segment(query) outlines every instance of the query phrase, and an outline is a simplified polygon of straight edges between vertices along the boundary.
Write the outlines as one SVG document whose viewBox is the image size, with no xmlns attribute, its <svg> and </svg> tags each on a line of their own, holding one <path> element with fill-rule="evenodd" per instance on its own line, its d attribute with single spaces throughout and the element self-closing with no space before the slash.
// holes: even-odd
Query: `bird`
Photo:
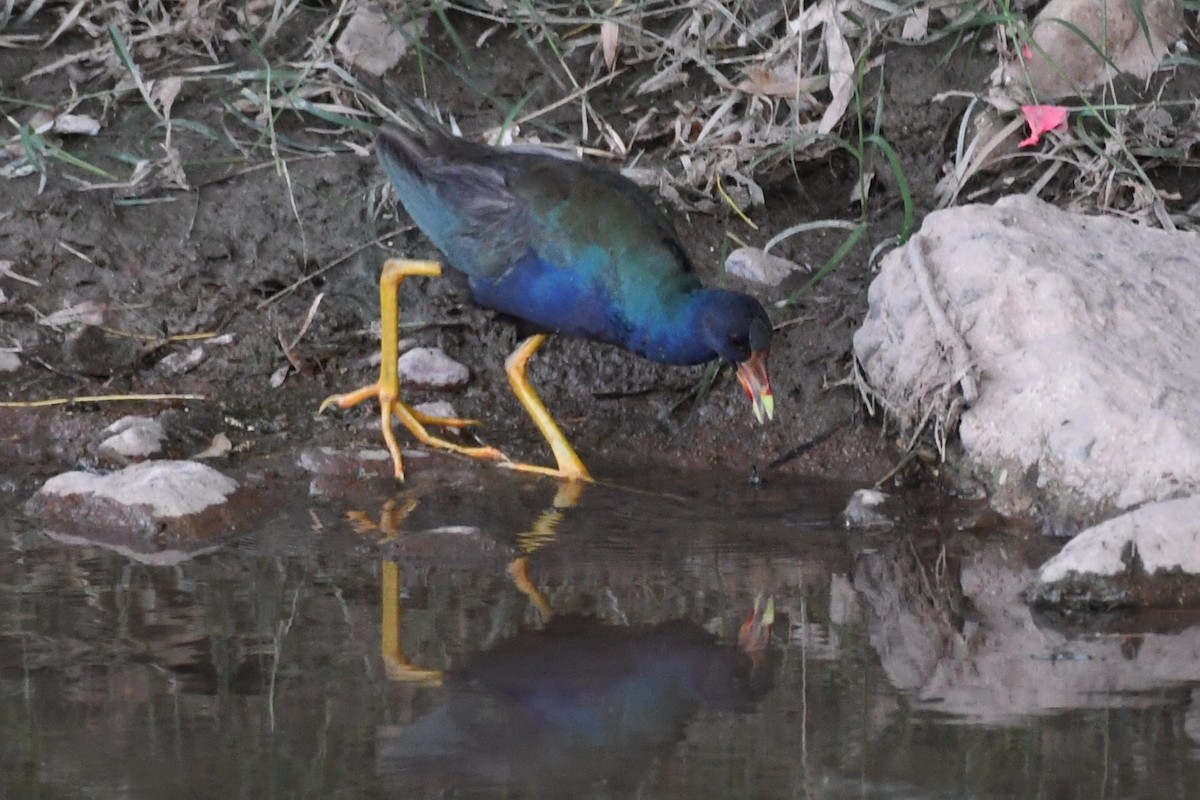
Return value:
<svg viewBox="0 0 1200 800">
<path fill-rule="evenodd" d="M 603 166 L 519 147 L 499 148 L 455 137 L 414 101 L 402 100 L 396 116 L 403 124 L 384 124 L 375 140 L 378 158 L 404 209 L 454 270 L 465 275 L 474 303 L 516 319 L 531 331 L 504 362 L 511 388 L 545 439 L 557 461 L 555 467 L 513 462 L 496 448 L 462 446 L 433 435 L 426 426 L 465 426 L 475 420 L 439 418 L 419 413 L 400 399 L 397 370 L 398 286 L 406 277 L 442 275 L 439 261 L 388 259 L 380 278 L 382 364 L 379 381 L 355 391 L 326 398 L 319 408 L 348 408 L 374 396 L 380 401 L 383 433 L 399 480 L 404 480 L 403 462 L 392 428 L 393 413 L 423 444 L 566 480 L 592 481 L 591 475 L 526 376 L 528 361 L 554 333 L 612 344 L 655 362 L 686 367 L 720 359 L 733 365 L 760 424 L 774 417 L 774 401 L 767 365 L 773 325 L 761 303 L 746 293 L 704 286 L 674 226 L 645 190 L 618 172 Z"/>
<path fill-rule="evenodd" d="M 778 661 L 769 652 L 775 603 L 758 601 L 743 625 L 735 648 L 687 619 L 619 627 L 593 617 L 570 614 L 553 617 L 537 630 L 524 630 L 484 651 L 464 655 L 463 663 L 444 674 L 443 693 L 430 713 L 410 723 L 380 728 L 376 744 L 376 770 L 392 789 L 450 790 L 468 794 L 480 788 L 503 788 L 513 795 L 536 785 L 537 792 L 578 796 L 597 784 L 610 788 L 638 782 L 657 757 L 684 738 L 689 722 L 703 710 L 728 713 L 752 713 L 772 688 Z"/>
</svg>

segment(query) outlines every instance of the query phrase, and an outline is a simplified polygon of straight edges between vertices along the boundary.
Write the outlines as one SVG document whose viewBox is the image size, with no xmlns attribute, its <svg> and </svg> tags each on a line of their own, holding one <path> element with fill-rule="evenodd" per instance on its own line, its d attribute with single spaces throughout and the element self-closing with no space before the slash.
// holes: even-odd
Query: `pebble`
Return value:
<svg viewBox="0 0 1200 800">
<path fill-rule="evenodd" d="M 113 457 L 120 459 L 143 459 L 161 452 L 165 434 L 162 425 L 152 418 L 129 415 L 121 418 L 106 428 L 104 433 L 109 435 L 99 444 L 99 451 L 102 456 Z"/>
<path fill-rule="evenodd" d="M 399 357 L 398 367 L 402 382 L 433 389 L 459 389 L 465 387 L 470 379 L 470 373 L 466 366 L 456 361 L 439 348 L 417 347 L 406 352 Z"/>
<path fill-rule="evenodd" d="M 732 251 L 727 257 L 725 267 L 727 273 L 747 281 L 767 286 L 776 286 L 792 274 L 804 270 L 800 265 L 788 259 L 766 253 L 760 249 L 743 247 Z"/>
</svg>

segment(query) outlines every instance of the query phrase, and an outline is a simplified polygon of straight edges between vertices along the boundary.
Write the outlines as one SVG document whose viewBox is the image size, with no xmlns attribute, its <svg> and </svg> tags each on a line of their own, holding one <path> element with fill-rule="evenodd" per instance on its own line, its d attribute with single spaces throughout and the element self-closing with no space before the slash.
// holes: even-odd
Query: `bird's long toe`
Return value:
<svg viewBox="0 0 1200 800">
<path fill-rule="evenodd" d="M 330 408 L 335 406 L 343 410 L 356 406 L 366 400 L 380 397 L 380 386 L 377 382 L 349 392 L 331 395 L 322 400 L 317 411 L 318 415 Z"/>
<path fill-rule="evenodd" d="M 399 481 L 404 479 L 402 454 L 393 429 L 393 419 L 397 419 L 420 442 L 429 447 L 459 454 L 468 457 L 491 461 L 506 461 L 507 457 L 498 449 L 488 446 L 474 446 L 457 444 L 429 433 L 426 426 L 463 427 L 478 424 L 476 420 L 429 415 L 416 410 L 396 397 L 396 393 L 385 389 L 383 382 L 377 382 L 347 393 L 331 395 L 323 400 L 318 409 L 318 415 L 333 406 L 346 410 L 372 398 L 379 400 L 381 412 L 381 432 L 394 464 L 394 475 Z"/>
<path fill-rule="evenodd" d="M 547 476 L 562 480 L 575 481 L 593 482 L 591 475 L 581 463 L 576 467 L 573 463 L 568 463 L 559 467 L 551 467 L 521 462 L 516 462 L 506 459 L 498 465 L 504 468 L 529 473 Z"/>
</svg>

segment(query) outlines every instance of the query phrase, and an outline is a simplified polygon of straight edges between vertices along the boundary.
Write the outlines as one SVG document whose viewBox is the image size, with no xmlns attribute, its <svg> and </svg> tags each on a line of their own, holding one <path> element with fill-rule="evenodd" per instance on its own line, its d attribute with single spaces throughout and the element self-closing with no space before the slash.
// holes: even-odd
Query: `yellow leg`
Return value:
<svg viewBox="0 0 1200 800">
<path fill-rule="evenodd" d="M 544 621 L 549 621 L 554 615 L 553 607 L 528 576 L 528 556 L 520 556 L 509 563 L 507 570 L 515 585 L 533 604 L 538 610 Z"/>
<path fill-rule="evenodd" d="M 408 276 L 440 277 L 442 269 L 437 262 L 389 259 L 384 266 L 380 281 L 381 325 L 381 355 L 380 376 L 378 382 L 345 394 L 331 395 L 320 404 L 318 414 L 334 404 L 343 409 L 350 408 L 372 397 L 378 398 L 381 410 L 381 428 L 385 442 L 393 461 L 395 478 L 403 480 L 404 474 L 401 452 L 393 431 L 392 418 L 394 414 L 416 439 L 427 446 L 487 460 L 501 460 L 505 456 L 494 448 L 462 446 L 434 436 L 427 431 L 425 425 L 460 426 L 476 423 L 472 420 L 431 417 L 416 411 L 399 399 L 398 354 L 399 321 L 398 292 L 400 283 Z"/>
<path fill-rule="evenodd" d="M 553 607 L 545 596 L 530 579 L 528 573 L 528 555 L 551 543 L 557 535 L 557 527 L 564 517 L 566 511 L 576 506 L 584 492 L 585 483 L 578 480 L 571 480 L 560 484 L 550 507 L 537 518 L 530 530 L 517 535 L 517 544 L 523 554 L 510 562 L 507 569 L 516 586 L 536 607 L 546 622 L 554 616 Z"/>
<path fill-rule="evenodd" d="M 550 446 L 557 463 L 557 469 L 521 463 L 507 462 L 501 465 L 523 471 L 532 472 L 570 480 L 592 481 L 591 476 L 529 381 L 526 374 L 527 364 L 531 356 L 545 343 L 547 336 L 542 333 L 525 339 L 506 360 L 505 367 L 512 389 Z"/>
<path fill-rule="evenodd" d="M 401 642 L 400 566 L 396 562 L 384 561 L 382 565 L 381 586 L 382 619 L 381 624 L 381 650 L 387 676 L 390 680 L 425 686 L 439 686 L 443 680 L 442 670 L 423 668 L 414 664 L 404 655 Z"/>
</svg>

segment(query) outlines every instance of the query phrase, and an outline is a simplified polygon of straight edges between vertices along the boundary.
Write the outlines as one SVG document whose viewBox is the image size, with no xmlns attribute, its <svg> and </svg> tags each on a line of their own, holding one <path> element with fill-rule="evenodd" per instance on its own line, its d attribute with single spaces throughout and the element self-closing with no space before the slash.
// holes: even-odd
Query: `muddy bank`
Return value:
<svg viewBox="0 0 1200 800">
<path fill-rule="evenodd" d="M 0 257 L 10 262 L 12 275 L 1 277 L 0 337 L 18 351 L 19 366 L 0 381 L 0 400 L 13 401 L 140 393 L 199 395 L 173 405 L 198 420 L 189 426 L 197 440 L 225 431 L 238 453 L 247 454 L 275 432 L 304 443 L 370 442 L 373 411 L 367 408 L 314 420 L 312 412 L 324 396 L 374 380 L 378 314 L 376 274 L 387 256 L 434 257 L 432 248 L 391 205 L 376 204 L 385 181 L 371 156 L 341 153 L 289 155 L 285 175 L 268 163 L 249 163 L 184 128 L 174 135 L 187 185 L 83 192 L 55 163 L 40 195 L 37 175 L 0 182 Z M 778 411 L 775 424 L 760 430 L 728 370 L 700 397 L 706 370 L 659 367 L 602 345 L 555 338 L 534 360 L 530 375 L 583 454 L 615 454 L 635 441 L 639 452 L 696 466 L 733 462 L 761 468 L 817 435 L 835 432 L 830 440 L 781 468 L 787 472 L 877 478 L 890 468 L 888 448 L 874 429 L 863 429 L 856 393 L 839 383 L 849 372 L 850 336 L 862 312 L 866 267 L 849 265 L 777 315 L 778 331 L 770 359 Z M 501 363 L 518 340 L 514 326 L 472 306 L 453 280 L 410 281 L 402 289 L 402 322 L 406 344 L 440 347 L 470 370 L 470 382 L 461 391 L 413 391 L 411 400 L 451 400 L 457 413 L 485 421 L 479 437 L 521 458 L 544 461 L 541 442 L 508 390 Z M 755 214 L 761 231 L 750 230 L 728 210 L 671 214 L 707 282 L 718 285 L 727 232 L 754 241 L 804 218 L 841 215 L 854 178 L 835 162 L 810 168 L 801 191 L 782 183 Z M 6 434 L 0 455 L 33 466 L 43 457 L 61 468 L 80 458 L 85 417 L 99 430 L 130 411 L 154 414 L 163 404 L 93 404 L 48 411 L 0 410 Z M 82 158 L 107 166 L 114 153 L 136 151 L 152 119 L 144 109 L 123 106 L 106 116 L 98 136 L 70 142 Z M 214 129 L 229 123 L 218 94 L 198 84 L 175 100 L 176 115 Z M 496 109 L 461 103 L 458 93 L 433 85 L 429 94 L 451 109 L 464 129 L 482 129 L 497 122 Z M 821 264 L 840 243 L 839 236 L 816 234 L 784 253 L 802 264 Z M 53 59 L 53 53 L 21 52 L 4 63 L 6 83 Z M 769 303 L 789 296 L 806 275 L 772 290 L 737 284 Z M 277 120 L 278 133 L 304 141 L 304 121 L 285 116 Z M 20 86 L 25 93 L 54 92 L 59 83 L 44 77 Z M 887 235 L 895 214 L 881 210 L 877 236 Z M 419 88 L 401 73 L 391 91 L 414 92 Z M 66 36 L 62 49 L 79 45 Z"/>
</svg>

